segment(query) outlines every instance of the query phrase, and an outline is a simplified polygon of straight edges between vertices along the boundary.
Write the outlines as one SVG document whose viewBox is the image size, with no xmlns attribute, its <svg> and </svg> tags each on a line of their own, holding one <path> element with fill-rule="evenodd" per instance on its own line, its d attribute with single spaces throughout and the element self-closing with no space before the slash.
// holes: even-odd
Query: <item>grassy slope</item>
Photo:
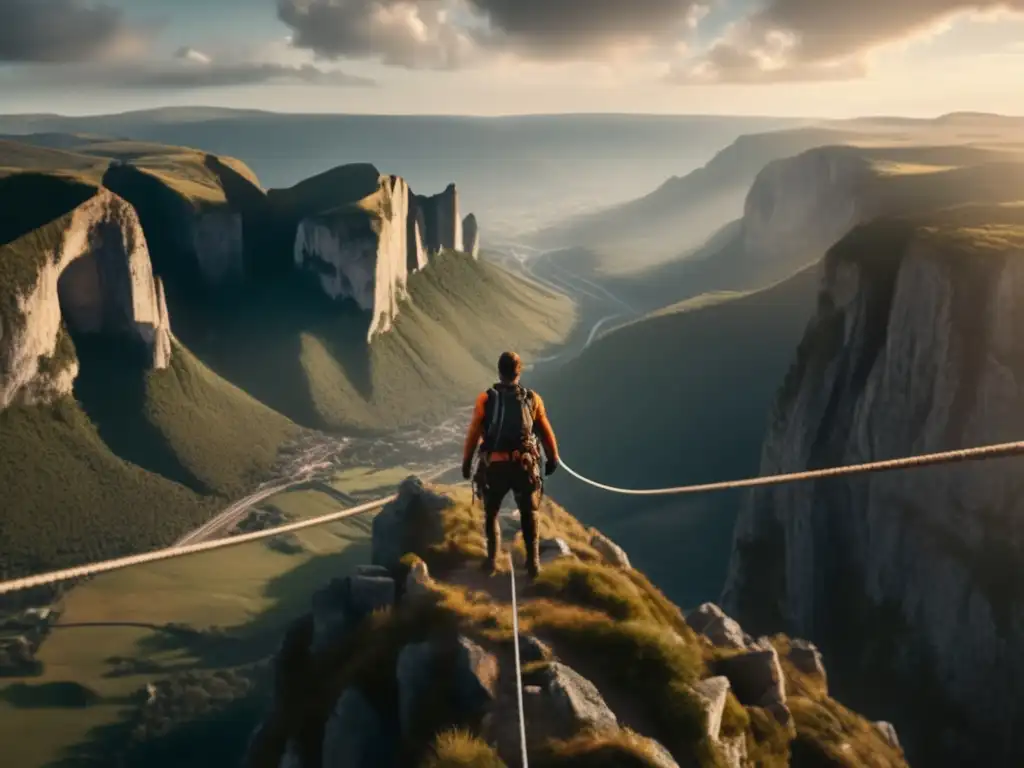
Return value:
<svg viewBox="0 0 1024 768">
<path fill-rule="evenodd" d="M 4 512 L 0 519 L 5 562 L 11 573 L 34 571 L 137 551 L 165 544 L 204 521 L 227 497 L 240 493 L 273 463 L 277 448 L 295 429 L 286 420 L 214 375 L 178 345 L 170 369 L 146 374 L 97 350 L 84 355 L 75 400 L 68 398 L 50 407 L 16 407 L 0 413 L 0 485 L 4 490 Z"/>
<path fill-rule="evenodd" d="M 198 335 L 191 346 L 219 373 L 277 410 L 308 426 L 372 431 L 415 423 L 438 421 L 455 405 L 465 405 L 476 389 L 491 383 L 495 355 L 504 347 L 516 347 L 528 355 L 561 340 L 574 320 L 571 302 L 518 279 L 498 267 L 454 253 L 443 255 L 409 280 L 411 299 L 402 307 L 393 330 L 375 339 L 368 347 L 365 341 L 366 317 L 297 286 L 293 291 L 279 284 L 266 294 L 253 294 L 212 322 L 220 329 L 215 337 Z"/>
<path fill-rule="evenodd" d="M 810 268 L 773 287 L 749 294 L 703 297 L 608 333 L 559 371 L 535 383 L 546 400 L 566 461 L 576 470 L 599 481 L 629 488 L 663 487 L 756 474 L 768 409 L 813 309 L 817 288 L 817 268 Z M 715 596 L 725 572 L 738 496 L 729 494 L 686 501 L 629 498 L 592 490 L 569 478 L 556 474 L 549 483 L 550 492 L 589 521 L 596 521 L 629 551 L 636 562 L 677 602 L 688 606 Z"/>
<path fill-rule="evenodd" d="M 623 733 L 599 736 L 583 731 L 567 741 L 552 737 L 544 722 L 526 722 L 531 761 L 544 766 L 655 766 L 648 738 L 660 740 L 681 765 L 723 766 L 703 729 L 704 714 L 690 685 L 713 674 L 722 653 L 691 631 L 679 610 L 640 571 L 624 571 L 604 565 L 589 544 L 589 531 L 563 509 L 549 503 L 545 510 L 543 535 L 563 537 L 579 558 L 548 565 L 537 582 L 524 588 L 520 600 L 520 629 L 539 637 L 560 658 L 593 682 L 620 717 Z M 395 706 L 395 659 L 405 644 L 434 636 L 462 633 L 510 665 L 514 636 L 501 578 L 493 587 L 473 575 L 483 548 L 481 509 L 469 505 L 463 491 L 448 491 L 455 503 L 444 512 L 444 539 L 437 541 L 420 540 L 414 519 L 406 533 L 407 565 L 422 557 L 436 581 L 423 599 L 402 601 L 396 609 L 375 613 L 343 642 L 314 661 L 294 655 L 285 661 L 291 679 L 280 702 L 291 723 L 302 723 L 303 730 L 291 733 L 300 751 L 312 758 L 319 754 L 319 727 L 342 691 L 354 685 L 385 715 Z M 788 765 L 791 747 L 806 745 L 822 758 L 819 766 L 905 766 L 902 755 L 886 746 L 868 722 L 830 699 L 818 680 L 800 676 L 789 687 L 796 726 L 792 731 L 775 724 L 763 709 L 742 706 L 730 693 L 723 716 L 722 733 L 745 740 L 753 764 L 774 768 Z M 402 765 L 503 767 L 492 745 L 495 733 L 488 724 L 464 721 L 450 709 L 446 664 L 438 664 L 431 698 L 414 717 L 415 729 L 399 745 Z M 527 683 L 543 676 L 544 661 L 525 668 Z M 784 651 L 789 641 L 781 636 L 775 640 Z"/>
</svg>

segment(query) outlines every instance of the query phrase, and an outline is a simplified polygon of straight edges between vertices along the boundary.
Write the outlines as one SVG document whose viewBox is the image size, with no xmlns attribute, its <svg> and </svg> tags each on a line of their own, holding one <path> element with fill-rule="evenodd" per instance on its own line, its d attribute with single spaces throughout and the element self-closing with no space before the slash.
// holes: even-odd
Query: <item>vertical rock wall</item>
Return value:
<svg viewBox="0 0 1024 768">
<path fill-rule="evenodd" d="M 37 254 L 39 267 L 30 288 L 13 298 L 17 306 L 17 323 L 8 322 L 0 338 L 0 410 L 17 401 L 30 403 L 45 402 L 70 393 L 79 368 L 73 354 L 67 354 L 62 323 L 75 332 L 121 336 L 141 343 L 151 352 L 154 368 L 166 367 L 170 354 L 170 328 L 162 285 L 154 277 L 147 245 L 138 216 L 132 206 L 108 190 L 102 189 L 66 217 L 66 227 L 46 253 Z"/>
</svg>

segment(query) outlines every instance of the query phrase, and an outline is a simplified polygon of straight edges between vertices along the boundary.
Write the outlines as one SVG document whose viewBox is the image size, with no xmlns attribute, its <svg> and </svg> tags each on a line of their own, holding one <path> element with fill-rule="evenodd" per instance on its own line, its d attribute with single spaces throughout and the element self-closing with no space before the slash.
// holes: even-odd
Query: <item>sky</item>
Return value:
<svg viewBox="0 0 1024 768">
<path fill-rule="evenodd" d="M 203 105 L 294 112 L 487 115 L 574 112 L 737 114 L 819 117 L 878 115 L 932 116 L 960 110 L 1024 115 L 1024 0 L 427 0 L 0 0 L 0 112 L 107 113 L 164 106 Z"/>
</svg>

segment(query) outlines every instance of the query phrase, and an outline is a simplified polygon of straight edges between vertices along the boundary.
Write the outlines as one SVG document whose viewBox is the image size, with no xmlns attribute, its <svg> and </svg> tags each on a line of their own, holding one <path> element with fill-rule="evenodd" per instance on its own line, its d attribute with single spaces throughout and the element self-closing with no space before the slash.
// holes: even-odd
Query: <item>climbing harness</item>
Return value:
<svg viewBox="0 0 1024 768">
<path fill-rule="evenodd" d="M 657 489 L 629 489 L 603 484 L 585 477 L 561 461 L 561 466 L 572 476 L 584 483 L 609 492 L 638 496 L 692 494 L 796 482 L 822 478 L 869 473 L 973 460 L 984 460 L 1024 454 L 1024 440 L 866 463 L 713 483 Z M 356 507 L 260 531 L 207 542 L 188 544 L 21 578 L 0 582 L 0 595 L 172 558 L 244 544 L 340 520 L 377 509 L 396 499 L 397 493 L 370 501 Z"/>
</svg>

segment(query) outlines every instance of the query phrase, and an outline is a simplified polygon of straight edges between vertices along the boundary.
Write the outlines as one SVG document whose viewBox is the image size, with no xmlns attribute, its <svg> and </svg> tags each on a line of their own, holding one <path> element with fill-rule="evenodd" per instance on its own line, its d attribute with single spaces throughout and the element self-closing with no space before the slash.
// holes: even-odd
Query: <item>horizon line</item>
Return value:
<svg viewBox="0 0 1024 768">
<path fill-rule="evenodd" d="M 932 121 L 960 116 L 1018 119 L 1024 118 L 1024 113 L 1017 114 L 971 110 L 954 110 L 927 116 L 888 113 L 868 114 L 855 116 L 801 115 L 778 115 L 755 113 L 645 112 L 600 111 L 532 112 L 516 112 L 492 114 L 452 113 L 325 112 L 294 111 L 239 107 L 225 107 L 201 104 L 160 106 L 116 112 L 72 113 L 48 112 L 0 112 L 1 118 L 50 118 L 79 119 L 141 115 L 163 112 L 207 111 L 228 114 L 256 114 L 268 116 L 315 117 L 414 118 L 441 118 L 475 120 L 493 120 L 523 118 L 590 117 L 622 117 L 676 119 L 683 118 L 708 119 L 733 119 L 841 122 L 855 120 L 877 120 L 896 119 L 914 121 Z"/>
</svg>

